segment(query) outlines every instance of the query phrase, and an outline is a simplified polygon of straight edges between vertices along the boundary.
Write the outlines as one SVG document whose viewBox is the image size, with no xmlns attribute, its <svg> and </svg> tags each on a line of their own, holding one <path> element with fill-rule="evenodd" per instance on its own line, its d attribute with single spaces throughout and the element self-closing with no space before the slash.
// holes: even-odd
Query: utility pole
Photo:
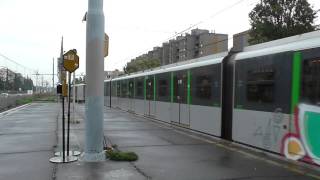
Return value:
<svg viewBox="0 0 320 180">
<path fill-rule="evenodd" d="M 86 81 L 87 87 L 85 104 L 86 106 L 85 131 L 86 129 L 85 138 L 85 151 L 82 157 L 84 161 L 92 161 L 92 162 L 105 160 L 105 156 L 103 152 L 103 96 L 104 64 L 104 21 L 103 4 L 103 0 L 88 0 L 88 8 L 86 22 L 87 20 L 86 29 Z"/>
</svg>

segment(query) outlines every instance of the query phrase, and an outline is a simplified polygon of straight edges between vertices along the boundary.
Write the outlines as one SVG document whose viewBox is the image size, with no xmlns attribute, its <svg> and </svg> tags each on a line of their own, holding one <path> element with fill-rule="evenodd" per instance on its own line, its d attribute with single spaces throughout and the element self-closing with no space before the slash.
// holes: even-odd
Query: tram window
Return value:
<svg viewBox="0 0 320 180">
<path fill-rule="evenodd" d="M 154 98 L 154 86 L 153 82 L 154 82 L 153 76 L 149 76 L 146 80 L 146 99 L 149 100 L 153 100 Z"/>
<path fill-rule="evenodd" d="M 274 69 L 271 67 L 264 67 L 253 70 L 249 70 L 247 74 L 247 100 L 253 102 L 257 102 L 270 103 L 274 102 L 274 74 L 275 76 Z"/>
<path fill-rule="evenodd" d="M 196 77 L 196 96 L 200 99 L 211 99 L 211 90 L 212 78 L 208 75 L 201 75 Z"/>
<path fill-rule="evenodd" d="M 109 82 L 104 82 L 104 96 L 108 96 L 109 94 Z"/>
<path fill-rule="evenodd" d="M 156 84 L 157 90 L 157 100 L 162 101 L 170 101 L 170 90 L 169 92 L 170 80 L 169 82 L 170 77 L 169 74 L 159 74 L 161 75 L 157 75 L 157 86 Z"/>
<path fill-rule="evenodd" d="M 320 58 L 316 59 L 306 60 L 303 62 L 302 77 L 301 95 L 301 99 L 307 103 L 315 104 L 316 105 L 320 105 Z"/>
<path fill-rule="evenodd" d="M 115 83 L 114 81 L 110 84 L 112 84 L 111 94 L 112 96 L 116 96 L 117 94 L 116 95 L 117 89 L 116 81 Z"/>
<path fill-rule="evenodd" d="M 121 85 L 121 97 L 127 97 L 128 95 L 128 88 L 127 81 L 126 80 L 122 80 Z"/>
<path fill-rule="evenodd" d="M 121 94 L 120 89 L 121 91 L 120 82 L 119 81 L 116 82 L 117 86 L 117 97 L 120 97 Z"/>
<path fill-rule="evenodd" d="M 133 98 L 134 96 L 134 81 L 132 80 L 130 80 L 128 84 L 129 88 L 128 86 L 128 94 L 129 98 Z"/>
<path fill-rule="evenodd" d="M 136 78 L 136 93 L 135 97 L 139 99 L 143 99 L 144 97 L 144 93 L 143 95 L 144 89 L 144 83 L 142 78 L 138 78 L 137 80 Z"/>
<path fill-rule="evenodd" d="M 212 65 L 203 67 L 196 68 L 192 70 L 191 71 L 191 91 L 192 99 L 191 103 L 194 105 L 212 106 L 220 103 L 220 83 L 221 75 L 220 66 L 215 64 L 216 65 Z"/>
<path fill-rule="evenodd" d="M 158 96 L 161 97 L 168 96 L 168 81 L 164 79 L 160 80 L 157 82 L 159 83 L 158 86 L 159 84 L 158 89 Z"/>
</svg>

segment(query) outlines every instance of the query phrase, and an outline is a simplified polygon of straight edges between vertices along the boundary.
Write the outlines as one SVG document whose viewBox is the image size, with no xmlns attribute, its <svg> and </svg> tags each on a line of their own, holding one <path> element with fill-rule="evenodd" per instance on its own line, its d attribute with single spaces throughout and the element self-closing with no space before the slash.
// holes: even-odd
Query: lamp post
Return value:
<svg viewBox="0 0 320 180">
<path fill-rule="evenodd" d="M 100 161 L 105 160 L 105 155 L 103 149 L 103 86 L 104 74 L 103 76 L 104 68 L 104 56 L 103 52 L 104 46 L 104 21 L 103 4 L 103 0 L 88 0 L 88 9 L 86 19 L 86 81 L 86 85 L 85 118 L 85 144 L 84 153 L 82 156 L 82 161 Z"/>
</svg>

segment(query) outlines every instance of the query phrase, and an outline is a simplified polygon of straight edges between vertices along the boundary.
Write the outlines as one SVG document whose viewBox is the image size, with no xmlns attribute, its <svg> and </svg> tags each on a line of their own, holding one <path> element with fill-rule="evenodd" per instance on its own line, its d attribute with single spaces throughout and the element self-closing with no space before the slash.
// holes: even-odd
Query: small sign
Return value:
<svg viewBox="0 0 320 180">
<path fill-rule="evenodd" d="M 109 42 L 109 37 L 105 32 L 104 45 L 104 57 L 107 57 L 108 56 Z"/>
<path fill-rule="evenodd" d="M 67 97 L 68 95 L 68 86 L 66 82 L 66 80 L 64 80 L 62 86 L 62 96 Z"/>
<path fill-rule="evenodd" d="M 73 50 L 70 50 L 63 55 L 63 65 L 66 70 L 71 73 L 75 71 L 75 70 L 79 68 L 79 55 L 78 57 L 77 52 L 74 48 Z"/>
</svg>

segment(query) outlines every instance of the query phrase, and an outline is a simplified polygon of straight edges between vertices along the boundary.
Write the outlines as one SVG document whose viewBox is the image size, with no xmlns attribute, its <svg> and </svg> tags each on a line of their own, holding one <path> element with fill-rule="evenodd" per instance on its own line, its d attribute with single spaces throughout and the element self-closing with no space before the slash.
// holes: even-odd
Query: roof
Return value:
<svg viewBox="0 0 320 180">
<path fill-rule="evenodd" d="M 164 66 L 159 67 L 148 71 L 140 72 L 135 73 L 131 75 L 121 76 L 111 80 L 118 80 L 129 79 L 142 76 L 146 76 L 150 75 L 163 73 L 168 72 L 176 71 L 193 68 L 194 67 L 199 67 L 214 64 L 221 63 L 223 58 L 227 55 L 227 52 L 223 52 L 223 53 L 216 54 L 203 57 L 199 58 L 172 64 Z M 109 80 L 105 80 L 105 82 L 111 81 Z"/>
<path fill-rule="evenodd" d="M 257 57 L 266 55 L 270 54 L 274 54 L 283 52 L 292 51 L 297 51 L 305 49 L 309 49 L 313 48 L 320 47 L 320 31 L 314 31 L 312 32 L 303 34 L 289 37 L 264 43 L 259 44 L 250 46 L 244 48 L 243 52 L 238 53 L 233 56 L 235 60 L 240 60 L 253 57 Z"/>
</svg>

